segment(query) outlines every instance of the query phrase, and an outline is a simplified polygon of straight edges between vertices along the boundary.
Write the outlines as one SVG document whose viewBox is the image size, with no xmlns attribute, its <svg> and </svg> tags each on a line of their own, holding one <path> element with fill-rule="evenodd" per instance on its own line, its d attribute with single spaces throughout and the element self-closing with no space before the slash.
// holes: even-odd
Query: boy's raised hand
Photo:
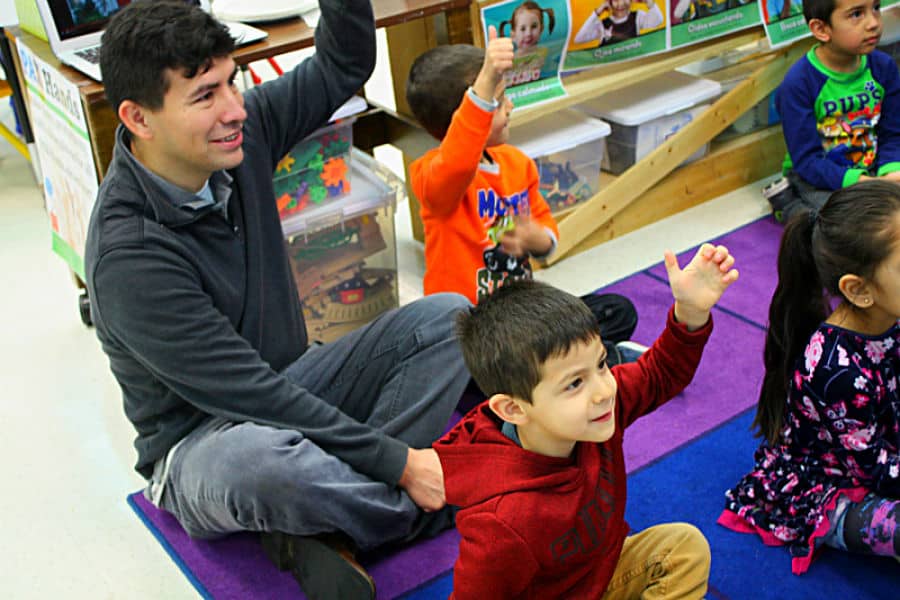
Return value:
<svg viewBox="0 0 900 600">
<path fill-rule="evenodd" d="M 705 325 L 709 317 L 709 312 L 729 286 L 738 279 L 738 270 L 733 268 L 734 258 L 723 245 L 715 246 L 707 243 L 702 245 L 690 262 L 681 270 L 673 252 L 665 251 L 665 264 L 670 285 L 675 301 L 675 316 L 678 321 L 685 324 L 689 330 L 696 330 Z"/>
<path fill-rule="evenodd" d="M 504 74 L 513 66 L 514 50 L 512 39 L 505 37 L 501 38 L 497 36 L 496 26 L 491 25 L 488 31 L 488 43 L 485 49 L 485 58 L 481 69 L 472 87 L 478 97 L 489 102 L 494 100 L 502 90 L 501 85 L 504 81 Z"/>
<path fill-rule="evenodd" d="M 515 219 L 515 226 L 503 233 L 500 241 L 502 250 L 510 256 L 521 257 L 530 254 L 538 256 L 544 256 L 552 249 L 553 241 L 546 229 L 540 224 L 526 216 Z"/>
</svg>

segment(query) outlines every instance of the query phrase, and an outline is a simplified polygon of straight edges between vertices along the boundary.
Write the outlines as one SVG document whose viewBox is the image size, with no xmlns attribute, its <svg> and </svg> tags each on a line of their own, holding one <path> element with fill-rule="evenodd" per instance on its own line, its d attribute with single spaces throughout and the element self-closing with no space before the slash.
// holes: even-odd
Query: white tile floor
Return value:
<svg viewBox="0 0 900 600">
<path fill-rule="evenodd" d="M 120 395 L 93 331 L 82 326 L 77 309 L 78 292 L 64 263 L 50 251 L 49 225 L 42 207 L 42 197 L 26 161 L 0 139 L 0 264 L 7 291 L 0 296 L 4 345 L 0 385 L 4 397 L 0 404 L 0 475 L 3 481 L 0 503 L 3 542 L 0 546 L 0 596 L 7 598 L 196 598 L 194 589 L 125 503 L 125 496 L 141 487 L 143 482 L 133 470 L 133 431 L 122 413 Z M 660 260 L 665 247 L 681 250 L 757 218 L 768 211 L 757 183 L 564 261 L 537 276 L 578 295 Z M 421 246 L 411 238 L 407 206 L 400 205 L 396 214 L 401 292 L 404 302 L 420 294 L 423 263 Z M 390 152 L 378 153 L 383 160 L 396 164 Z"/>
</svg>

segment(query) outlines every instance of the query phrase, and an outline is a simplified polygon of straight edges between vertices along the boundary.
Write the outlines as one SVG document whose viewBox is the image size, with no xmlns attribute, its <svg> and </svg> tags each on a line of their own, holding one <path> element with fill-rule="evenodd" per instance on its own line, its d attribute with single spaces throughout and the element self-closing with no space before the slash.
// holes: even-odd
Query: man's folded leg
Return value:
<svg viewBox="0 0 900 600">
<path fill-rule="evenodd" d="M 355 561 L 355 551 L 372 549 L 389 542 L 409 539 L 421 525 L 423 513 L 401 489 L 370 479 L 321 449 L 298 432 L 247 423 L 234 423 L 218 418 L 212 418 L 188 436 L 174 454 L 160 508 L 172 513 L 191 537 L 209 539 L 240 531 L 277 532 L 275 539 L 291 539 L 284 550 L 273 551 L 272 539 L 267 539 L 267 553 L 272 557 L 284 556 L 277 564 L 281 568 L 290 569 L 310 598 L 369 598 L 370 578 Z M 327 595 L 338 578 L 346 595 L 336 596 Z M 325 595 L 314 595 L 321 589 Z"/>
</svg>

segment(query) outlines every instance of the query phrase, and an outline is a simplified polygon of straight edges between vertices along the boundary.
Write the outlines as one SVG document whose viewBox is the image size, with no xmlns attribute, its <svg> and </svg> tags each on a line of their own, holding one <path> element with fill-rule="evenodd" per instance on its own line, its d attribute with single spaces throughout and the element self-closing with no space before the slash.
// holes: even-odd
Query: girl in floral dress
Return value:
<svg viewBox="0 0 900 600">
<path fill-rule="evenodd" d="M 779 281 L 772 300 L 764 356 L 766 370 L 754 423 L 764 440 L 756 452 L 754 469 L 726 494 L 726 507 L 718 522 L 737 531 L 759 534 L 767 545 L 788 545 L 794 574 L 806 572 L 816 551 L 824 545 L 850 552 L 897 557 L 900 551 L 900 395 L 897 388 L 900 364 L 900 185 L 882 181 L 865 181 L 834 193 L 818 214 L 799 213 L 785 228 L 778 257 Z"/>
</svg>

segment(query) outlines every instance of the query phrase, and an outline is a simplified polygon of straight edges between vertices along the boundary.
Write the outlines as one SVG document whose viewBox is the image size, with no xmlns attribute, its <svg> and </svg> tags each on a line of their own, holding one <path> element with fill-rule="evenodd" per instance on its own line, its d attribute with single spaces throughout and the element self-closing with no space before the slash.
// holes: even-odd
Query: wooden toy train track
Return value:
<svg viewBox="0 0 900 600">
<path fill-rule="evenodd" d="M 350 272 L 330 279 L 330 283 L 339 282 L 334 285 L 322 286 L 312 295 L 304 299 L 304 313 L 310 338 L 327 342 L 357 328 L 398 305 L 396 293 L 396 270 L 365 268 L 360 265 L 346 270 Z"/>
<path fill-rule="evenodd" d="M 330 287 L 329 282 L 350 266 L 362 263 L 366 258 L 388 248 L 374 214 L 368 214 L 351 219 L 344 223 L 321 230 L 307 236 L 299 235 L 285 241 L 290 258 L 300 298 L 305 300 L 318 289 Z"/>
</svg>

